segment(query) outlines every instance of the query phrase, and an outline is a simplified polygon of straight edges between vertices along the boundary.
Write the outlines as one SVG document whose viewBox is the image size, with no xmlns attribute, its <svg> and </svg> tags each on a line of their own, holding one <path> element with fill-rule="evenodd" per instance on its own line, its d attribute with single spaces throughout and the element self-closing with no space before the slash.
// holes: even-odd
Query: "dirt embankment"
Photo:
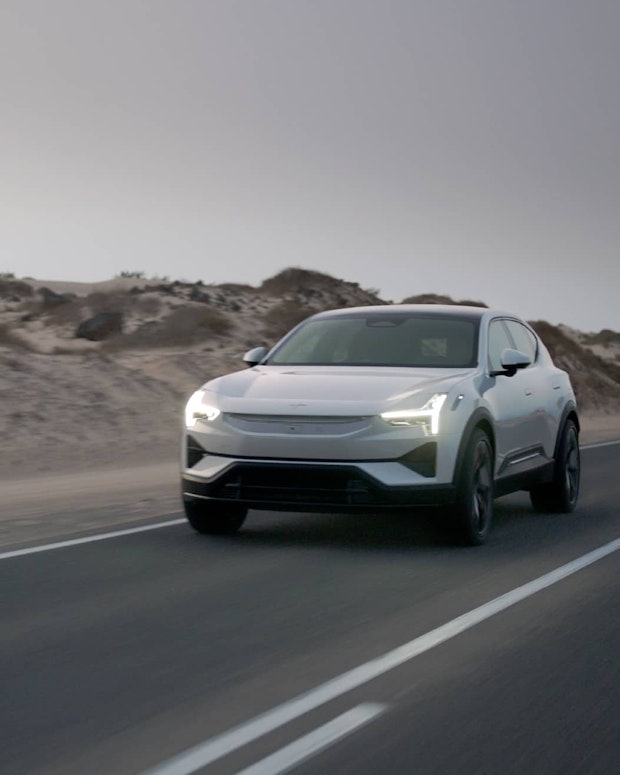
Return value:
<svg viewBox="0 0 620 775">
<path fill-rule="evenodd" d="M 124 278 L 92 285 L 73 283 L 46 283 L 0 278 L 0 436 L 4 441 L 0 463 L 0 479 L 148 465 L 176 460 L 181 413 L 185 398 L 205 380 L 242 367 L 242 354 L 252 346 L 272 344 L 296 323 L 316 311 L 337 307 L 388 303 L 356 284 L 305 269 L 286 269 L 257 287 L 235 284 L 212 285 Z M 570 373 L 580 404 L 586 434 L 592 439 L 620 437 L 614 418 L 620 416 L 620 335 L 608 331 L 590 335 L 538 321 L 533 324 L 551 351 L 556 362 Z M 448 296 L 424 295 L 407 300 L 450 303 Z"/>
</svg>

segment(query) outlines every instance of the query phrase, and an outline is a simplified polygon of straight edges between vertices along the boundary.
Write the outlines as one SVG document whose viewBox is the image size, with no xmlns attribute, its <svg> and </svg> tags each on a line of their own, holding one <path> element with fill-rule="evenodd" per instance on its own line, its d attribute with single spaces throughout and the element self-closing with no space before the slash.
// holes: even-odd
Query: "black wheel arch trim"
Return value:
<svg viewBox="0 0 620 775">
<path fill-rule="evenodd" d="M 478 407 L 472 414 L 468 420 L 461 437 L 454 470 L 452 482 L 455 486 L 459 480 L 467 448 L 473 432 L 475 428 L 479 427 L 488 434 L 493 456 L 495 459 L 495 435 L 493 419 L 489 411 L 483 407 Z"/>
<path fill-rule="evenodd" d="M 570 419 L 574 420 L 577 430 L 578 435 L 580 431 L 580 424 L 577 412 L 576 404 L 572 401 L 568 401 L 564 408 L 558 426 L 558 431 L 555 444 L 554 453 L 554 459 L 557 459 L 557 456 L 566 425 L 567 421 Z"/>
</svg>

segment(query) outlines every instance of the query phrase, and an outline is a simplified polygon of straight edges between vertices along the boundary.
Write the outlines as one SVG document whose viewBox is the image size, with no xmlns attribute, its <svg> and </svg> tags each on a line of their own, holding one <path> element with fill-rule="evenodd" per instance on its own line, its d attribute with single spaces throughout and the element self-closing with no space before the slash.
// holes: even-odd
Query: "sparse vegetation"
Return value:
<svg viewBox="0 0 620 775">
<path fill-rule="evenodd" d="M 33 349 L 28 341 L 24 338 L 9 325 L 6 323 L 0 323 L 0 345 L 8 348 L 12 350 L 27 350 L 29 351 Z"/>
<path fill-rule="evenodd" d="M 112 350 L 135 348 L 139 349 L 164 347 L 187 346 L 204 342 L 205 338 L 211 336 L 221 337 L 230 331 L 232 324 L 227 316 L 215 309 L 201 305 L 179 306 L 171 312 L 168 316 L 158 321 L 149 322 L 132 332 L 120 335 L 111 340 L 106 344 L 105 349 Z"/>
<path fill-rule="evenodd" d="M 345 282 L 323 273 L 296 267 L 292 267 L 283 270 L 272 277 L 265 280 L 260 287 L 260 291 L 275 296 L 283 296 L 289 293 L 298 293 L 309 287 L 319 290 L 331 290 Z"/>
<path fill-rule="evenodd" d="M 133 304 L 133 308 L 141 314 L 152 317 L 156 316 L 161 312 L 162 306 L 162 301 L 157 295 L 149 294 L 136 298 Z"/>
<path fill-rule="evenodd" d="M 488 305 L 480 301 L 464 300 L 458 301 L 453 299 L 449 296 L 445 295 L 430 293 L 425 293 L 408 297 L 402 300 L 401 304 L 434 304 L 459 305 L 481 307 L 486 308 Z"/>
<path fill-rule="evenodd" d="M 599 332 L 594 334 L 583 334 L 583 341 L 588 344 L 595 345 L 602 345 L 603 347 L 620 346 L 620 332 L 616 332 L 609 329 L 603 329 Z"/>
<path fill-rule="evenodd" d="M 90 294 L 84 299 L 84 305 L 93 315 L 102 312 L 114 312 L 123 313 L 129 310 L 132 305 L 136 303 L 132 296 L 125 291 L 120 290 L 107 292 L 97 291 Z"/>
<path fill-rule="evenodd" d="M 116 277 L 126 279 L 144 279 L 145 275 L 144 271 L 130 271 L 124 270 L 119 273 Z"/>
<path fill-rule="evenodd" d="M 582 407 L 601 409 L 613 404 L 620 407 L 620 367 L 610 361 L 605 361 L 576 342 L 559 328 L 545 321 L 533 321 L 529 323 L 539 335 L 548 349 L 556 365 L 569 372 L 578 401 Z"/>
<path fill-rule="evenodd" d="M 0 328 L 0 343 L 6 357 L 22 358 L 26 363 L 30 352 L 73 355 L 88 358 L 87 352 L 116 353 L 114 361 L 127 350 L 154 350 L 161 348 L 179 348 L 179 354 L 192 347 L 199 373 L 216 376 L 236 366 L 238 352 L 251 334 L 250 347 L 262 338 L 272 343 L 310 315 L 325 309 L 383 303 L 376 288 L 362 289 L 357 283 L 347 282 L 320 272 L 292 267 L 269 278 L 258 288 L 242 283 L 213 284 L 169 282 L 167 278 L 157 278 L 157 283 L 96 292 L 84 297 L 55 292 L 59 285 L 33 290 L 33 284 L 0 273 L 0 297 L 4 311 Z M 571 333 L 544 321 L 538 321 L 533 324 L 548 347 L 557 365 L 570 373 L 582 409 L 599 409 L 616 412 L 620 402 L 620 359 L 613 359 L 620 344 L 620 333 L 605 329 L 597 333 Z M 73 339 L 79 324 L 101 313 L 122 316 L 122 326 L 93 341 Z M 402 303 L 436 303 L 487 306 L 481 301 L 455 301 L 446 295 L 426 293 L 407 297 Z M 144 272 L 125 272 L 121 276 L 143 281 Z M 161 353 L 161 359 L 178 357 L 176 353 Z"/>
<path fill-rule="evenodd" d="M 8 272 L 2 271 L 4 272 L 0 272 L 0 280 L 11 280 L 15 279 L 15 276 L 13 272 Z"/>
<path fill-rule="evenodd" d="M 303 320 L 318 311 L 318 310 L 311 307 L 300 305 L 297 302 L 286 300 L 268 310 L 264 317 L 265 325 L 265 334 L 272 339 L 279 339 L 292 328 Z"/>
<path fill-rule="evenodd" d="M 0 274 L 0 298 L 7 299 L 14 298 L 23 299 L 32 297 L 34 293 L 32 287 L 24 281 L 12 279 L 11 277 L 4 277 Z"/>
<path fill-rule="evenodd" d="M 62 304 L 51 307 L 42 302 L 32 311 L 38 311 L 45 314 L 48 324 L 62 326 L 74 326 L 81 320 L 84 314 L 84 302 L 80 299 L 73 299 Z"/>
</svg>

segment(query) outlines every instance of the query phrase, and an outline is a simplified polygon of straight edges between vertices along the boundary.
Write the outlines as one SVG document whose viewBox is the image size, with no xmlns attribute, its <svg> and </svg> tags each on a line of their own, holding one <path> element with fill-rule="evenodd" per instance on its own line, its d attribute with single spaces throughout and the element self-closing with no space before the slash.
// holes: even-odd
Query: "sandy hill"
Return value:
<svg viewBox="0 0 620 775">
<path fill-rule="evenodd" d="M 389 303 L 357 284 L 312 271 L 290 268 L 264 281 L 259 287 L 235 284 L 210 285 L 126 277 L 95 284 L 48 282 L 0 277 L 0 435 L 10 442 L 4 445 L 0 474 L 92 468 L 101 465 L 169 460 L 176 455 L 180 415 L 186 396 L 205 380 L 242 367 L 241 355 L 253 345 L 272 344 L 292 326 L 315 311 L 337 307 Z M 538 321 L 533 323 L 560 366 L 570 372 L 583 410 L 616 415 L 620 406 L 620 335 L 610 331 L 588 334 Z M 453 303 L 448 297 L 425 293 L 403 301 Z"/>
</svg>

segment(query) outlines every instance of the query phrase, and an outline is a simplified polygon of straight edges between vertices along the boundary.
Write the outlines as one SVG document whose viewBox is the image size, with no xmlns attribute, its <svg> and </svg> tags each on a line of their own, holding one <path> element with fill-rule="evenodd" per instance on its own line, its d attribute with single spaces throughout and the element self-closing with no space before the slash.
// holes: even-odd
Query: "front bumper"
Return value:
<svg viewBox="0 0 620 775">
<path fill-rule="evenodd" d="M 182 476 L 182 492 L 184 500 L 208 500 L 239 505 L 254 509 L 323 512 L 361 512 L 447 505 L 454 503 L 455 491 L 453 484 L 424 483 L 424 478 L 395 462 L 355 463 L 291 462 L 232 459 L 210 477 L 192 470 L 185 470 Z"/>
</svg>

